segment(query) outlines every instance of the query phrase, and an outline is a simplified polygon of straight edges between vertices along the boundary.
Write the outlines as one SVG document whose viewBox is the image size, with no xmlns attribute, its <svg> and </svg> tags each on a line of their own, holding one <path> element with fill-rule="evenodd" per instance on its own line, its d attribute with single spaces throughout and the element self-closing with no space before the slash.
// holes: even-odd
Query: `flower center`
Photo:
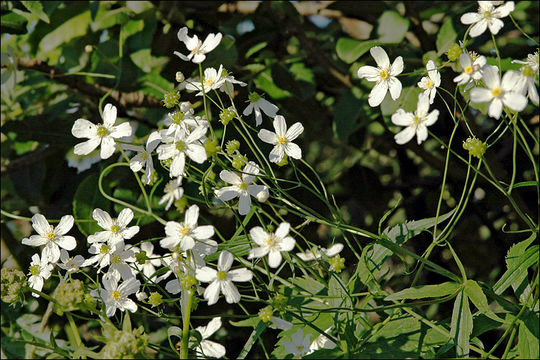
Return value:
<svg viewBox="0 0 540 360">
<path fill-rule="evenodd" d="M 248 98 L 251 103 L 255 103 L 259 100 L 261 96 L 258 94 L 254 92 L 253 92 L 249 94 Z"/>
<path fill-rule="evenodd" d="M 483 15 L 486 19 L 491 17 L 491 12 L 489 11 L 485 11 Z"/>
<path fill-rule="evenodd" d="M 214 83 L 214 79 L 212 78 L 210 78 L 204 81 L 205 88 L 206 87 L 211 87 Z"/>
<path fill-rule="evenodd" d="M 109 250 L 109 246 L 107 245 L 102 245 L 100 249 L 100 253 L 103 254 L 107 254 Z"/>
<path fill-rule="evenodd" d="M 108 133 L 108 131 L 104 126 L 100 125 L 97 130 L 97 134 L 99 137 L 103 137 L 107 135 Z"/>
<path fill-rule="evenodd" d="M 281 136 L 280 135 L 277 139 L 278 144 L 285 144 L 286 142 L 287 141 L 285 137 Z"/>
<path fill-rule="evenodd" d="M 494 88 L 491 92 L 493 97 L 497 97 L 501 95 L 502 91 L 500 88 Z"/>
<path fill-rule="evenodd" d="M 46 236 L 47 240 L 52 241 L 55 237 L 55 232 L 51 229 L 47 234 Z"/>
<path fill-rule="evenodd" d="M 413 121 L 416 126 L 418 126 L 421 122 L 421 118 L 418 116 L 414 116 Z"/>
<path fill-rule="evenodd" d="M 120 227 L 119 226 L 115 224 L 115 225 L 112 226 L 110 231 L 116 234 L 117 233 L 120 231 Z"/>
<path fill-rule="evenodd" d="M 529 66 L 524 66 L 521 70 L 521 71 L 525 76 L 532 77 L 534 76 L 534 70 Z"/>
<path fill-rule="evenodd" d="M 227 275 L 228 274 L 224 271 L 218 271 L 216 275 L 219 280 L 223 280 L 226 279 Z"/>
<path fill-rule="evenodd" d="M 305 348 L 301 345 L 298 345 L 297 347 L 297 351 L 300 353 L 302 353 L 304 349 Z"/>
<path fill-rule="evenodd" d="M 147 160 L 148 158 L 148 154 L 146 152 L 142 152 L 144 153 L 141 153 L 141 159 L 143 160 Z"/>
<path fill-rule="evenodd" d="M 180 151 L 184 150 L 185 146 L 185 143 L 181 141 L 180 140 L 177 144 L 176 142 L 176 147 L 178 151 Z"/>
<path fill-rule="evenodd" d="M 247 184 L 243 183 L 239 184 L 238 187 L 242 190 L 247 190 L 248 186 Z"/>
<path fill-rule="evenodd" d="M 432 88 L 434 84 L 431 80 L 427 80 L 426 85 L 427 88 Z"/>
<path fill-rule="evenodd" d="M 115 300 L 120 300 L 122 298 L 122 294 L 121 293 L 117 291 L 113 291 L 111 297 Z"/>
<path fill-rule="evenodd" d="M 118 255 L 114 255 L 112 258 L 112 263 L 116 264 L 120 262 L 121 260 L 119 256 Z"/>
<path fill-rule="evenodd" d="M 388 78 L 389 76 L 388 70 L 385 68 L 386 69 L 382 69 L 379 74 L 382 80 L 384 80 Z"/>
<path fill-rule="evenodd" d="M 29 270 L 32 275 L 38 275 L 39 273 L 39 265 L 37 264 L 32 266 L 31 266 Z"/>
<path fill-rule="evenodd" d="M 171 117 L 172 119 L 172 123 L 179 125 L 183 119 L 185 114 L 183 112 L 177 111 L 173 113 Z"/>
<path fill-rule="evenodd" d="M 183 227 L 179 229 L 179 233 L 182 237 L 183 236 L 187 235 L 190 231 L 190 230 L 189 226 L 183 226 Z"/>
<path fill-rule="evenodd" d="M 471 66 L 467 66 L 469 67 L 464 68 L 464 72 L 468 74 L 471 74 L 473 72 L 473 68 Z"/>
</svg>

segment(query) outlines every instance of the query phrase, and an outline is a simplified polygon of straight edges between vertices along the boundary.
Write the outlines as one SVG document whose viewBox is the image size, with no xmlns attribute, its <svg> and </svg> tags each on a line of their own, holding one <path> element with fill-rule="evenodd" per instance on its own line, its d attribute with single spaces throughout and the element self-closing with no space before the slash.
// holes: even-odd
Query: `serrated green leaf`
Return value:
<svg viewBox="0 0 540 360">
<path fill-rule="evenodd" d="M 536 238 L 536 233 L 533 233 L 529 238 L 521 242 L 514 244 L 509 250 L 505 258 L 506 263 L 508 268 L 519 266 L 519 257 L 525 252 L 528 247 Z M 528 279 L 528 271 L 523 271 L 517 279 L 512 283 L 512 287 L 516 296 L 521 299 L 524 294 L 530 292 L 530 287 Z"/>
<path fill-rule="evenodd" d="M 40 51 L 44 52 L 48 52 L 58 48 L 61 44 L 66 43 L 77 37 L 83 36 L 87 33 L 88 25 L 90 24 L 91 18 L 90 11 L 88 10 L 71 18 L 63 23 L 45 36 L 39 44 Z"/>
<path fill-rule="evenodd" d="M 451 45 L 455 43 L 457 38 L 457 34 L 453 26 L 451 17 L 448 17 L 444 22 L 439 31 L 437 35 L 436 44 L 437 50 L 437 55 L 440 56 L 444 53 L 449 49 Z"/>
<path fill-rule="evenodd" d="M 479 284 L 475 281 L 469 279 L 465 284 L 464 290 L 468 297 L 480 312 L 493 319 L 500 322 L 504 322 L 504 320 L 499 317 L 489 308 L 489 304 L 487 298 L 481 288 Z"/>
<path fill-rule="evenodd" d="M 360 41 L 355 39 L 349 38 L 339 38 L 336 45 L 336 53 L 340 59 L 348 64 L 351 64 L 371 49 L 372 47 L 377 46 L 382 44 L 382 42 L 373 40 L 369 41 Z"/>
<path fill-rule="evenodd" d="M 73 205 L 73 212 L 76 220 L 85 220 L 83 221 L 75 221 L 80 231 L 86 236 L 90 235 L 102 230 L 92 216 L 93 209 L 99 208 L 108 212 L 111 202 L 102 196 L 99 190 L 98 184 L 99 174 L 94 173 L 86 177 L 79 186 L 74 196 Z"/>
<path fill-rule="evenodd" d="M 43 11 L 43 7 L 40 1 L 21 1 L 22 5 L 29 11 L 34 15 L 48 24 L 50 21 L 48 15 Z"/>
<path fill-rule="evenodd" d="M 513 284 L 519 286 L 518 280 L 523 278 L 523 274 L 526 273 L 528 268 L 537 262 L 538 258 L 539 249 L 538 245 L 534 245 L 526 250 L 523 254 L 519 257 L 514 266 L 508 268 L 508 269 L 497 282 L 493 287 L 495 294 L 500 295 L 509 287 L 513 285 Z"/>
<path fill-rule="evenodd" d="M 446 296 L 452 294 L 458 290 L 461 284 L 454 282 L 447 282 L 439 284 L 433 285 L 429 285 L 417 286 L 405 289 L 390 295 L 385 298 L 385 300 L 390 301 L 406 299 L 436 298 Z"/>
<path fill-rule="evenodd" d="M 454 341 L 456 348 L 456 357 L 461 358 L 468 357 L 470 348 L 470 336 L 472 332 L 473 324 L 472 316 L 469 305 L 468 298 L 464 291 L 461 291 L 455 299 L 452 316 L 450 336 Z"/>
<path fill-rule="evenodd" d="M 409 27 L 409 19 L 402 17 L 397 11 L 389 10 L 384 12 L 381 16 L 378 21 L 378 25 L 377 32 L 379 36 L 378 40 L 382 42 L 393 43 L 397 43 L 401 42 L 405 35 Z"/>
</svg>

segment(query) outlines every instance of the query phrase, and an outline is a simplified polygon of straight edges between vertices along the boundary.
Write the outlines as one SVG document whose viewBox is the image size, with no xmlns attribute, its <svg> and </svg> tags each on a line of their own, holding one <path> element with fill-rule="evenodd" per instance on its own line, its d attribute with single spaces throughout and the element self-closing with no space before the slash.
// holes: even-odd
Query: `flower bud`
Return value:
<svg viewBox="0 0 540 360">
<path fill-rule="evenodd" d="M 231 140 L 226 143 L 226 151 L 229 156 L 232 156 L 236 150 L 238 150 L 240 146 L 240 142 L 237 140 Z"/>
<path fill-rule="evenodd" d="M 450 61 L 457 61 L 463 52 L 462 48 L 457 44 L 453 44 L 449 49 L 447 52 L 447 56 Z"/>
<path fill-rule="evenodd" d="M 58 285 L 53 294 L 53 298 L 57 299 L 57 304 L 58 308 L 56 309 L 57 313 L 61 313 L 65 311 L 70 311 L 77 310 L 85 300 L 85 292 L 83 283 L 79 280 L 73 280 L 69 282 L 62 282 Z"/>
<path fill-rule="evenodd" d="M 329 269 L 331 271 L 335 271 L 336 273 L 340 273 L 343 269 L 345 266 L 344 267 L 345 258 L 342 258 L 338 255 L 335 256 L 329 259 L 330 266 Z"/>
<path fill-rule="evenodd" d="M 261 321 L 266 322 L 270 322 L 272 319 L 273 313 L 271 305 L 261 309 L 258 313 L 258 317 L 259 317 Z"/>
<path fill-rule="evenodd" d="M 474 137 L 473 138 L 469 137 L 463 143 L 463 148 L 469 151 L 469 154 L 478 158 L 482 158 L 482 157 L 485 152 L 487 148 L 487 145 L 480 140 Z"/>
<path fill-rule="evenodd" d="M 164 98 L 163 102 L 165 107 L 169 108 L 173 108 L 175 106 L 179 103 L 180 95 L 179 91 L 174 90 L 172 90 L 164 94 Z"/>
<path fill-rule="evenodd" d="M 239 170 L 241 170 L 247 163 L 248 159 L 246 156 L 239 154 L 233 156 L 232 165 L 235 168 Z"/>
<path fill-rule="evenodd" d="M 1 300 L 6 303 L 10 304 L 14 304 L 20 299 L 22 300 L 24 290 L 26 286 L 26 278 L 25 274 L 21 271 L 16 269 L 2 268 L 1 271 Z"/>
<path fill-rule="evenodd" d="M 145 292 L 141 291 L 140 291 L 136 293 L 136 296 L 137 300 L 141 301 L 145 300 L 148 296 Z"/>
<path fill-rule="evenodd" d="M 185 80 L 185 77 L 183 73 L 179 71 L 178 73 L 177 71 L 175 77 L 177 82 L 181 83 L 182 82 Z"/>
<path fill-rule="evenodd" d="M 216 138 L 208 138 L 205 143 L 204 146 L 207 156 L 210 157 L 217 153 L 220 149 L 219 142 Z"/>
<path fill-rule="evenodd" d="M 162 295 L 157 292 L 152 292 L 149 297 L 147 302 L 153 307 L 155 307 L 160 305 L 163 303 L 162 299 Z"/>
<path fill-rule="evenodd" d="M 263 190 L 258 193 L 257 194 L 256 196 L 258 201 L 260 202 L 264 202 L 268 199 L 269 195 L 269 191 L 267 187 L 265 186 Z"/>
</svg>

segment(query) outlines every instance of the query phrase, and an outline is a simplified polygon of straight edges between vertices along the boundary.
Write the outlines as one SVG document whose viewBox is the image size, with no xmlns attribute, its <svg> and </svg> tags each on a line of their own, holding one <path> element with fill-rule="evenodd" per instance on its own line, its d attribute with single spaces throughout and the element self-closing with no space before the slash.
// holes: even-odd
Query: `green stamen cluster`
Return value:
<svg viewBox="0 0 540 360">
<path fill-rule="evenodd" d="M 231 156 L 238 150 L 240 146 L 240 142 L 237 140 L 231 140 L 226 143 L 226 151 L 229 156 Z"/>
<path fill-rule="evenodd" d="M 523 66 L 520 70 L 523 75 L 530 77 L 534 77 L 535 75 L 534 70 L 529 66 Z"/>
<path fill-rule="evenodd" d="M 447 52 L 447 56 L 450 61 L 457 61 L 463 52 L 462 48 L 457 44 L 453 44 L 449 49 Z"/>
<path fill-rule="evenodd" d="M 337 273 L 339 273 L 343 270 L 345 266 L 344 267 L 345 258 L 342 258 L 338 255 L 335 256 L 329 259 L 330 266 L 329 269 L 330 271 L 334 271 Z"/>
<path fill-rule="evenodd" d="M 184 212 L 186 207 L 188 204 L 187 200 L 186 198 L 182 198 L 180 199 L 175 201 L 174 204 L 178 212 L 182 213 Z"/>
<path fill-rule="evenodd" d="M 270 306 L 266 306 L 268 307 L 263 308 L 259 311 L 258 316 L 263 322 L 270 322 L 272 319 L 273 314 L 272 307 Z"/>
<path fill-rule="evenodd" d="M 229 108 L 225 109 L 221 112 L 220 113 L 219 118 L 220 116 L 220 121 L 224 124 L 222 125 L 226 125 L 237 115 L 232 107 Z"/>
<path fill-rule="evenodd" d="M 253 92 L 249 94 L 248 98 L 251 103 L 256 103 L 261 97 L 260 95 L 254 92 Z"/>
<path fill-rule="evenodd" d="M 83 283 L 79 280 L 74 280 L 70 282 L 61 282 L 57 287 L 54 292 L 53 296 L 57 301 L 57 305 L 56 312 L 61 315 L 65 311 L 72 311 L 78 309 L 85 299 L 85 292 Z"/>
<path fill-rule="evenodd" d="M 164 98 L 163 101 L 165 107 L 168 108 L 172 108 L 178 104 L 179 102 L 180 97 L 180 93 L 176 90 L 172 90 L 164 94 Z"/>
<path fill-rule="evenodd" d="M 160 305 L 163 303 L 162 299 L 162 295 L 157 292 L 152 292 L 149 297 L 147 301 L 152 307 L 155 307 Z"/>
<path fill-rule="evenodd" d="M 186 290 L 188 290 L 193 286 L 197 284 L 196 278 L 190 275 L 183 275 L 181 279 L 181 283 L 182 287 Z"/>
<path fill-rule="evenodd" d="M 1 280 L 0 284 L 1 292 L 1 300 L 6 303 L 11 304 L 15 304 L 20 298 L 22 301 L 23 291 L 26 285 L 27 280 L 25 274 L 21 271 L 16 269 L 2 268 L 1 271 Z"/>
<path fill-rule="evenodd" d="M 172 123 L 179 125 L 182 121 L 185 115 L 183 112 L 179 111 L 176 111 L 171 114 L 171 119 Z"/>
<path fill-rule="evenodd" d="M 463 143 L 463 148 L 469 151 L 469 154 L 478 158 L 482 158 L 482 157 L 485 152 L 487 148 L 487 145 L 480 140 L 474 137 L 473 138 L 469 137 Z"/>
<path fill-rule="evenodd" d="M 140 250 L 135 256 L 136 260 L 138 264 L 143 265 L 147 262 L 148 258 L 146 253 L 144 250 Z"/>
<path fill-rule="evenodd" d="M 232 166 L 236 169 L 240 170 L 246 165 L 248 160 L 247 156 L 241 155 L 242 154 L 237 154 L 233 156 L 232 162 Z"/>
<path fill-rule="evenodd" d="M 219 141 L 215 138 L 208 138 L 205 143 L 204 146 L 207 156 L 210 157 L 220 151 Z"/>
<path fill-rule="evenodd" d="M 116 330 L 112 335 L 107 337 L 109 340 L 100 353 L 101 358 L 110 359 L 144 358 L 144 352 L 148 345 L 148 335 L 144 333 L 144 329 L 142 325 L 140 327 L 131 331 L 124 331 Z"/>
</svg>

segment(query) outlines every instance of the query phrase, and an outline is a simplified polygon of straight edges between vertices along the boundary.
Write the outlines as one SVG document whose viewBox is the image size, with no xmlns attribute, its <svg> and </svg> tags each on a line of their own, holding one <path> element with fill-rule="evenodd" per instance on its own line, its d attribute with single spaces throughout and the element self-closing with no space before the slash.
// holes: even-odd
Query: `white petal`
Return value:
<svg viewBox="0 0 540 360">
<path fill-rule="evenodd" d="M 121 232 L 121 237 L 125 239 L 130 239 L 139 232 L 140 229 L 139 226 L 133 226 L 128 228 L 127 228 Z"/>
<path fill-rule="evenodd" d="M 253 111 L 254 108 L 253 103 L 250 102 L 248 106 L 244 109 L 243 114 L 245 116 L 250 115 Z"/>
<path fill-rule="evenodd" d="M 252 277 L 253 276 L 251 271 L 245 268 L 240 268 L 242 269 L 237 269 L 229 271 L 228 275 L 232 281 L 237 282 L 246 282 L 251 281 Z"/>
<path fill-rule="evenodd" d="M 503 109 L 503 104 L 501 100 L 497 98 L 494 98 L 491 103 L 488 109 L 488 115 L 494 118 L 499 119 Z"/>
<path fill-rule="evenodd" d="M 236 186 L 228 186 L 217 190 L 215 192 L 216 197 L 222 201 L 227 201 L 231 200 L 239 195 L 238 191 Z"/>
<path fill-rule="evenodd" d="M 416 112 L 417 114 L 422 115 L 427 114 L 427 113 L 429 109 L 429 99 L 428 95 L 424 93 L 420 93 L 418 96 L 417 108 Z"/>
<path fill-rule="evenodd" d="M 283 148 L 284 148 L 285 153 L 292 158 L 296 159 L 300 159 L 302 156 L 302 152 L 300 147 L 296 144 L 290 142 L 285 144 L 284 144 Z"/>
<path fill-rule="evenodd" d="M 181 240 L 177 237 L 169 236 L 171 237 L 166 237 L 161 240 L 160 241 L 160 246 L 167 249 L 170 249 L 178 245 L 180 241 Z"/>
<path fill-rule="evenodd" d="M 275 250 L 271 250 L 269 253 L 268 260 L 269 265 L 271 268 L 275 268 L 279 266 L 282 260 L 282 257 L 280 252 Z"/>
<path fill-rule="evenodd" d="M 200 351 L 204 357 L 208 357 L 221 358 L 225 356 L 226 352 L 226 350 L 224 346 L 215 342 L 207 340 L 203 340 L 200 344 Z"/>
<path fill-rule="evenodd" d="M 399 126 L 409 126 L 413 124 L 414 122 L 414 116 L 412 113 L 404 111 L 403 109 L 399 109 L 392 115 L 391 119 L 392 123 Z"/>
<path fill-rule="evenodd" d="M 117 115 L 117 108 L 111 104 L 106 104 L 102 114 L 103 116 L 104 124 L 108 127 L 113 126 L 116 121 Z"/>
<path fill-rule="evenodd" d="M 69 250 L 73 250 L 76 246 L 76 241 L 74 237 L 70 236 L 59 236 L 55 241 L 58 245 L 59 246 L 69 251 Z"/>
<path fill-rule="evenodd" d="M 460 19 L 462 23 L 467 25 L 472 24 L 477 22 L 482 19 L 481 18 L 480 14 L 476 12 L 470 12 L 462 15 Z"/>
<path fill-rule="evenodd" d="M 87 120 L 83 119 L 80 119 L 76 120 L 72 128 L 72 135 L 78 138 L 92 138 L 96 136 L 97 136 L 97 126 L 91 122 Z"/>
<path fill-rule="evenodd" d="M 412 139 L 416 133 L 414 128 L 412 127 L 408 127 L 403 130 L 394 136 L 394 138 L 397 144 L 401 145 L 406 143 Z"/>
<path fill-rule="evenodd" d="M 205 53 L 207 53 L 211 51 L 216 48 L 219 44 L 222 38 L 222 34 L 220 33 L 215 34 L 211 33 L 210 32 L 201 46 L 200 50 Z"/>
<path fill-rule="evenodd" d="M 123 227 L 127 226 L 131 221 L 132 220 L 134 215 L 132 210 L 128 208 L 126 208 L 122 210 L 118 216 L 118 217 L 117 221 L 120 226 Z"/>
<path fill-rule="evenodd" d="M 264 245 L 268 237 L 268 233 L 264 231 L 262 227 L 258 226 L 252 228 L 249 233 L 252 239 L 256 244 L 260 245 Z"/>
<path fill-rule="evenodd" d="M 197 144 L 189 144 L 186 150 L 187 155 L 194 161 L 200 164 L 207 160 L 207 156 L 205 148 L 201 145 Z"/>
<path fill-rule="evenodd" d="M 491 33 L 495 35 L 501 30 L 504 25 L 503 21 L 499 19 L 493 18 L 488 22 L 488 27 Z"/>
<path fill-rule="evenodd" d="M 32 218 L 32 226 L 40 235 L 45 236 L 48 234 L 51 229 L 51 228 L 48 222 L 45 217 L 41 214 L 35 214 Z"/>
<path fill-rule="evenodd" d="M 280 144 L 277 144 L 271 151 L 269 155 L 269 160 L 272 162 L 276 163 L 280 162 L 283 159 L 284 155 L 284 146 Z"/>
<path fill-rule="evenodd" d="M 265 99 L 264 98 L 260 98 L 257 102 L 258 105 L 261 110 L 268 116 L 272 118 L 276 116 L 276 114 L 279 109 L 277 106 L 271 103 Z"/>
<path fill-rule="evenodd" d="M 29 237 L 31 238 L 25 238 L 22 240 L 22 244 L 30 246 L 40 246 L 46 244 L 48 241 L 48 239 L 40 235 L 33 235 Z"/>
<path fill-rule="evenodd" d="M 303 125 L 299 122 L 293 124 L 287 131 L 285 136 L 288 141 L 292 141 L 296 139 L 302 132 L 303 134 L 304 129 Z"/>
<path fill-rule="evenodd" d="M 426 140 L 428 136 L 428 132 L 426 126 L 418 126 L 417 131 L 416 129 L 417 140 L 417 144 L 419 145 L 424 141 Z"/>
<path fill-rule="evenodd" d="M 204 294 L 204 298 L 208 301 L 209 306 L 214 304 L 218 301 L 220 290 L 220 283 L 217 281 L 213 281 L 205 290 Z"/>
<path fill-rule="evenodd" d="M 332 257 L 336 255 L 342 251 L 344 246 L 340 243 L 337 243 L 333 245 L 325 251 L 324 250 L 325 254 L 329 257 Z"/>
<path fill-rule="evenodd" d="M 275 233 L 276 237 L 280 239 L 281 239 L 285 238 L 288 234 L 290 230 L 290 224 L 287 222 L 282 222 L 278 227 Z"/>
<path fill-rule="evenodd" d="M 248 257 L 248 259 L 259 258 L 261 258 L 267 255 L 269 251 L 268 247 L 255 247 L 257 248 L 250 249 Z"/>
<path fill-rule="evenodd" d="M 392 77 L 388 80 L 388 84 L 390 92 L 391 98 L 394 100 L 398 99 L 401 93 L 402 89 L 402 85 L 400 81 L 396 78 Z"/>
<path fill-rule="evenodd" d="M 270 131 L 265 129 L 261 129 L 258 134 L 258 136 L 263 142 L 276 145 L 275 144 L 277 143 L 277 135 L 274 133 Z"/>
<path fill-rule="evenodd" d="M 286 133 L 287 129 L 287 127 L 284 116 L 278 115 L 274 117 L 273 126 L 275 130 L 276 135 L 279 137 L 284 137 Z"/>
<path fill-rule="evenodd" d="M 185 221 L 184 219 L 185 224 L 191 228 L 196 226 L 197 224 L 198 219 L 199 215 L 199 207 L 196 205 L 192 205 L 186 210 L 185 217 Z"/>
<path fill-rule="evenodd" d="M 185 251 L 190 250 L 194 247 L 195 243 L 195 240 L 190 236 L 184 236 L 180 241 L 180 250 Z"/>
<path fill-rule="evenodd" d="M 512 70 L 508 70 L 503 76 L 501 82 L 501 88 L 507 91 L 511 90 L 517 86 L 522 86 L 520 85 L 522 82 L 522 78 L 527 78 L 520 73 L 520 72 Z"/>
<path fill-rule="evenodd" d="M 231 171 L 226 170 L 222 170 L 219 175 L 221 179 L 227 183 L 232 184 L 239 184 L 242 182 L 240 177 L 235 173 Z"/>
<path fill-rule="evenodd" d="M 102 138 L 101 145 L 101 150 L 100 155 L 102 159 L 108 159 L 113 154 L 116 149 L 116 144 L 113 138 L 108 136 L 106 136 Z"/>
<path fill-rule="evenodd" d="M 390 74 L 391 76 L 395 76 L 399 74 L 403 71 L 404 66 L 403 62 L 403 58 L 400 56 L 398 56 L 394 61 L 391 67 Z"/>
<path fill-rule="evenodd" d="M 492 16 L 498 18 L 506 17 L 507 16 L 513 11 L 514 11 L 515 7 L 514 1 L 507 1 L 504 5 L 500 6 L 492 12 Z"/>
<path fill-rule="evenodd" d="M 216 278 L 217 271 L 211 268 L 207 267 L 202 267 L 204 268 L 196 269 L 196 273 L 195 275 L 196 279 L 202 282 L 211 282 L 215 280 Z"/>
<path fill-rule="evenodd" d="M 251 206 L 251 200 L 249 195 L 242 194 L 239 198 L 239 203 L 238 208 L 240 216 L 241 215 L 245 215 L 249 213 Z"/>
<path fill-rule="evenodd" d="M 512 110 L 517 111 L 521 111 L 526 107 L 527 103 L 527 98 L 524 96 L 516 92 L 508 92 L 510 93 L 505 93 L 504 96 L 503 100 L 504 104 L 505 105 Z"/>
<path fill-rule="evenodd" d="M 46 260 L 52 263 L 56 263 L 59 260 L 60 256 L 60 251 L 59 246 L 52 242 L 48 242 L 42 251 L 42 259 L 48 259 Z"/>
<path fill-rule="evenodd" d="M 226 300 L 228 304 L 236 303 L 240 301 L 240 295 L 237 289 L 233 284 L 231 281 L 223 281 L 219 284 L 221 285 L 221 290 L 224 295 Z"/>
<path fill-rule="evenodd" d="M 97 222 L 100 227 L 107 230 L 110 230 L 113 225 L 114 225 L 112 219 L 108 213 L 98 208 L 97 208 L 93 210 L 92 216 Z"/>
<path fill-rule="evenodd" d="M 123 305 L 122 303 L 124 309 L 134 313 L 135 312 L 137 311 L 138 307 L 138 306 L 133 300 L 129 299 L 125 298 L 127 299 L 123 299 L 124 301 Z"/>
<path fill-rule="evenodd" d="M 192 59 L 192 62 L 198 64 L 203 62 L 206 58 L 206 56 L 204 54 L 198 53 L 194 55 Z"/>
<path fill-rule="evenodd" d="M 357 70 L 357 75 L 360 79 L 365 78 L 369 81 L 376 81 L 378 77 L 380 71 L 378 68 L 371 66 L 363 66 Z"/>
<path fill-rule="evenodd" d="M 470 90 L 470 98 L 471 102 L 475 103 L 479 103 L 488 102 L 492 100 L 493 96 L 490 90 L 483 88 L 474 88 Z"/>
<path fill-rule="evenodd" d="M 385 68 L 390 67 L 390 62 L 387 54 L 385 50 L 378 46 L 375 46 L 370 49 L 370 52 L 377 64 L 379 68 Z"/>
<path fill-rule="evenodd" d="M 208 239 L 214 235 L 214 229 L 212 225 L 207 225 L 203 226 L 200 226 L 193 230 L 193 235 L 196 239 L 201 240 Z"/>
<path fill-rule="evenodd" d="M 225 250 L 223 250 L 220 254 L 218 260 L 218 266 L 217 264 L 218 271 L 228 271 L 230 268 L 234 259 L 233 255 L 229 252 Z"/>
<path fill-rule="evenodd" d="M 294 248 L 295 244 L 295 241 L 292 237 L 288 236 L 284 238 L 281 243 L 280 246 L 281 251 L 290 251 Z"/>
<path fill-rule="evenodd" d="M 428 114 L 424 122 L 425 127 L 426 126 L 430 126 L 434 124 L 437 120 L 439 115 L 439 110 L 433 110 L 432 112 Z"/>
<path fill-rule="evenodd" d="M 379 106 L 382 102 L 388 90 L 388 84 L 385 80 L 381 82 L 377 83 L 373 88 L 369 95 L 368 100 L 369 106 L 374 107 Z"/>
<path fill-rule="evenodd" d="M 487 21 L 484 19 L 482 19 L 474 25 L 473 26 L 470 31 L 469 33 L 471 37 L 476 37 L 484 33 L 487 27 Z"/>
<path fill-rule="evenodd" d="M 129 122 L 125 122 L 115 127 L 115 129 L 110 135 L 111 137 L 116 138 L 128 137 L 132 135 L 133 131 L 133 129 Z"/>
<path fill-rule="evenodd" d="M 76 144 L 74 148 L 74 153 L 77 155 L 87 155 L 91 153 L 93 151 L 99 146 L 101 142 L 101 138 L 97 137 L 89 139 L 89 140 L 82 143 Z"/>
<path fill-rule="evenodd" d="M 200 332 L 201 334 L 202 339 L 206 339 L 208 338 L 218 330 L 222 327 L 221 317 L 216 317 L 211 320 L 206 326 L 197 327 L 196 330 Z"/>
</svg>

